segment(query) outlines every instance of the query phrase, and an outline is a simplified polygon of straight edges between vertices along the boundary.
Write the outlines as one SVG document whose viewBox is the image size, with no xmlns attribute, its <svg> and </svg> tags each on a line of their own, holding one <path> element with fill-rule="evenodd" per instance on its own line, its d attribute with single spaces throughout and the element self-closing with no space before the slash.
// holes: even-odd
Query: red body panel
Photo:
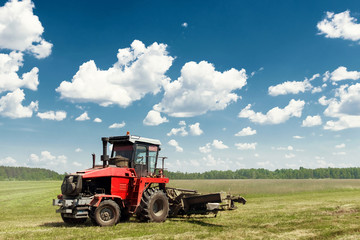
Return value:
<svg viewBox="0 0 360 240">
<path fill-rule="evenodd" d="M 126 178 L 136 177 L 136 174 L 134 169 L 130 168 L 106 167 L 108 168 L 98 168 L 90 169 L 86 170 L 82 176 L 83 179 L 89 178 L 108 177 L 128 177 Z"/>
<path fill-rule="evenodd" d="M 169 179 L 163 176 L 159 177 L 144 177 L 138 178 L 134 169 L 132 168 L 106 167 L 108 168 L 99 168 L 89 169 L 83 172 L 78 172 L 78 174 L 82 174 L 82 178 L 85 179 L 105 177 L 111 177 L 111 195 L 99 194 L 96 195 L 90 205 L 96 206 L 100 203 L 103 198 L 118 199 L 121 201 L 123 206 L 127 206 L 135 212 L 136 208 L 140 203 L 142 195 L 145 189 L 152 183 L 165 184 L 169 182 Z"/>
</svg>

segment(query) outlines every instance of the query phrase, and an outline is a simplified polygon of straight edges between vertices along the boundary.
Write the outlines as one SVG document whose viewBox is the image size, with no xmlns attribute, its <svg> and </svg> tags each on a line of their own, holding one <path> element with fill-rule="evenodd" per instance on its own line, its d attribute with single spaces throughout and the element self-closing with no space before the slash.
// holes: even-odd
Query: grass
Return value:
<svg viewBox="0 0 360 240">
<path fill-rule="evenodd" d="M 64 225 L 59 214 L 54 213 L 56 208 L 52 206 L 52 200 L 60 191 L 61 182 L 0 182 L 0 239 L 78 239 L 82 238 L 91 239 L 360 239 L 360 180 L 325 180 L 190 180 L 171 180 L 171 186 L 198 190 L 204 193 L 224 190 L 236 194 L 241 193 L 249 202 L 245 205 L 240 205 L 237 210 L 219 213 L 215 219 L 213 215 L 178 218 L 170 219 L 163 223 L 140 223 L 133 219 L 129 222 L 106 228 L 92 226 L 90 222 L 76 227 L 69 227 Z"/>
</svg>

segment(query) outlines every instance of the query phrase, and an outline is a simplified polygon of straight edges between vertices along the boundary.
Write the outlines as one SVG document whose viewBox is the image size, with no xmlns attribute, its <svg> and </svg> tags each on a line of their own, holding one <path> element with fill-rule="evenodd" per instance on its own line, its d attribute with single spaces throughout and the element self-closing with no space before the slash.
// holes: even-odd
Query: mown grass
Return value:
<svg viewBox="0 0 360 240">
<path fill-rule="evenodd" d="M 212 215 L 187 217 L 170 219 L 163 223 L 140 223 L 133 219 L 129 222 L 106 228 L 92 226 L 90 222 L 76 227 L 69 227 L 64 224 L 52 205 L 52 200 L 59 193 L 61 182 L 0 182 L 0 239 L 154 239 L 360 239 L 360 180 L 190 180 L 171 180 L 171 186 L 198 190 L 204 193 L 208 192 L 229 191 L 233 194 L 241 194 L 246 197 L 249 202 L 245 205 L 240 205 L 237 210 L 219 213 L 216 218 Z"/>
</svg>

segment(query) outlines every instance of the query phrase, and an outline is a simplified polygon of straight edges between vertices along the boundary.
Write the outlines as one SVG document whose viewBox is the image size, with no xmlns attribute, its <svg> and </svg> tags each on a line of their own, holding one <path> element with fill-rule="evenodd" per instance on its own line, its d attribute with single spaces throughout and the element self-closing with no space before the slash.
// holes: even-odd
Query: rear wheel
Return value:
<svg viewBox="0 0 360 240">
<path fill-rule="evenodd" d="M 86 222 L 87 218 L 75 218 L 65 217 L 65 216 L 62 212 L 61 216 L 64 222 L 65 223 L 69 225 L 73 225 L 82 224 Z"/>
<path fill-rule="evenodd" d="M 146 190 L 145 190 L 142 197 L 140 205 L 137 210 L 137 217 L 140 221 L 161 222 L 165 221 L 168 215 L 169 209 L 169 204 L 168 199 L 163 191 L 158 190 L 158 189 L 151 188 Z"/>
<path fill-rule="evenodd" d="M 95 210 L 92 217 L 92 222 L 95 223 L 100 226 L 111 226 L 116 224 L 119 222 L 120 214 L 120 209 L 118 204 L 111 200 L 106 200 L 100 203 L 100 204 Z"/>
</svg>

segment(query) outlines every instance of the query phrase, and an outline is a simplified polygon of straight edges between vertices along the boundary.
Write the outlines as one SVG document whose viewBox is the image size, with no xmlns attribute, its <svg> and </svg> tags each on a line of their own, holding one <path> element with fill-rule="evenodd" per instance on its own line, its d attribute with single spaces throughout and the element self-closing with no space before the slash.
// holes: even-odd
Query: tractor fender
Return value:
<svg viewBox="0 0 360 240">
<path fill-rule="evenodd" d="M 92 207 L 98 207 L 100 203 L 104 200 L 108 200 L 110 199 L 114 201 L 122 208 L 126 207 L 125 206 L 123 199 L 119 196 L 115 195 L 95 195 L 93 199 L 92 200 L 89 205 Z"/>
</svg>

